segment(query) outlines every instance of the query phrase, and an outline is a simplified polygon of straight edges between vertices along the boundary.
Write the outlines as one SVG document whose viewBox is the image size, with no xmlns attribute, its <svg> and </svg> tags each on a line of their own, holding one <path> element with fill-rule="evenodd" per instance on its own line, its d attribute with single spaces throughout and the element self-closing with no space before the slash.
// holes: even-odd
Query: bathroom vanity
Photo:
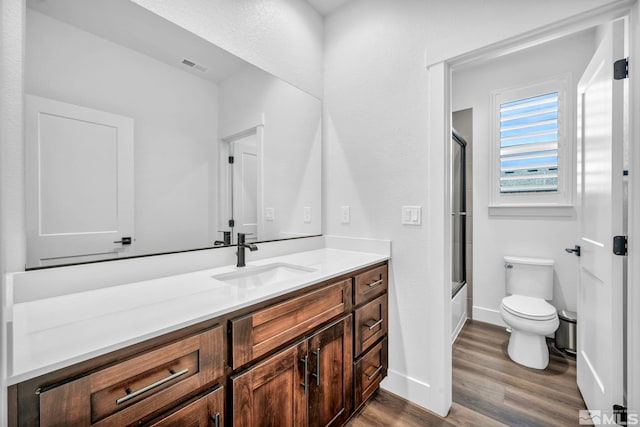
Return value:
<svg viewBox="0 0 640 427">
<path fill-rule="evenodd" d="M 262 260 L 242 269 L 225 267 L 92 291 L 80 295 L 68 295 L 31 303 L 31 307 L 14 307 L 14 321 L 27 326 L 14 325 L 13 348 L 14 374 L 10 379 L 9 400 L 10 426 L 94 425 L 99 426 L 149 425 L 250 426 L 267 425 L 340 426 L 376 391 L 387 370 L 388 310 L 387 306 L 388 264 L 386 256 L 322 248 L 304 253 Z M 72 315 L 40 329 L 38 313 L 47 313 L 46 303 L 65 306 L 65 300 L 85 303 L 86 310 L 76 306 Z M 175 287 L 188 294 L 166 301 L 156 295 Z M 189 310 L 188 301 L 199 301 Z M 150 301 L 146 307 L 142 302 L 146 295 Z"/>
</svg>

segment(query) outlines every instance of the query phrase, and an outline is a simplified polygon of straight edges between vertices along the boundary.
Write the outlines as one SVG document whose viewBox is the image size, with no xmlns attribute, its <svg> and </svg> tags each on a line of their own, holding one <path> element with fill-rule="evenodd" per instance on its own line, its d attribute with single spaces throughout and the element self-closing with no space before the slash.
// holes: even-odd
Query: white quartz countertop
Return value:
<svg viewBox="0 0 640 427">
<path fill-rule="evenodd" d="M 10 385 L 185 327 L 343 274 L 388 259 L 386 255 L 325 248 L 311 251 L 248 262 L 246 268 L 279 262 L 313 268 L 314 271 L 267 286 L 240 288 L 212 278 L 212 276 L 237 270 L 235 266 L 228 266 L 66 295 L 26 302 L 13 305 L 10 327 L 8 384 Z"/>
</svg>

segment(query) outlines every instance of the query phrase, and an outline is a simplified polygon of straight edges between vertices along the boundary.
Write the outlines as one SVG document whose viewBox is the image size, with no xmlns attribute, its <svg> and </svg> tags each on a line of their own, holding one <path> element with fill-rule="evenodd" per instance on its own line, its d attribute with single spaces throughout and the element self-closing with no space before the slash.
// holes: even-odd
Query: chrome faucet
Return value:
<svg viewBox="0 0 640 427">
<path fill-rule="evenodd" d="M 247 248 L 251 251 L 255 251 L 259 249 L 255 244 L 245 243 L 245 239 L 246 235 L 245 233 L 238 233 L 237 238 L 237 267 L 246 267 L 245 258 L 245 249 Z"/>
</svg>

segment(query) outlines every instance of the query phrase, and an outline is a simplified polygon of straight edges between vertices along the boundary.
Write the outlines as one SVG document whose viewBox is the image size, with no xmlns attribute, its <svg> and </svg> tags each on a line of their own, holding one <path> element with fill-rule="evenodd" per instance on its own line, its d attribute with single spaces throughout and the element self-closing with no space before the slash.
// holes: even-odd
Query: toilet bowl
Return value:
<svg viewBox="0 0 640 427">
<path fill-rule="evenodd" d="M 500 307 L 500 313 L 504 321 L 512 330 L 509 341 L 508 350 L 509 357 L 517 363 L 535 369 L 545 369 L 549 361 L 549 353 L 546 341 L 546 335 L 552 334 L 559 327 L 559 320 L 554 307 L 542 299 L 515 295 L 504 298 Z M 514 302 L 514 298 L 520 300 Z"/>
<path fill-rule="evenodd" d="M 559 321 L 555 307 L 548 302 L 553 296 L 553 260 L 535 258 L 505 257 L 506 279 L 506 290 L 509 295 L 503 298 L 500 307 L 500 313 L 504 322 L 510 327 L 511 331 L 508 348 L 509 357 L 515 362 L 534 369 L 544 369 L 549 363 L 549 353 L 545 337 L 555 331 L 559 325 Z"/>
</svg>

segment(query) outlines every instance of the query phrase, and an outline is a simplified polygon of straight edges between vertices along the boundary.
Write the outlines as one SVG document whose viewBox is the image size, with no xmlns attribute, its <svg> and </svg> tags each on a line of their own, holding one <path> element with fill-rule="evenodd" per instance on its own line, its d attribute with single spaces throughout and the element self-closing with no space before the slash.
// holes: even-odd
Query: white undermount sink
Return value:
<svg viewBox="0 0 640 427">
<path fill-rule="evenodd" d="M 260 266 L 250 266 L 239 268 L 235 271 L 220 274 L 212 276 L 213 279 L 219 280 L 231 285 L 248 288 L 251 287 L 261 287 L 301 277 L 317 270 L 316 269 L 308 267 L 285 263 L 273 263 Z"/>
</svg>

